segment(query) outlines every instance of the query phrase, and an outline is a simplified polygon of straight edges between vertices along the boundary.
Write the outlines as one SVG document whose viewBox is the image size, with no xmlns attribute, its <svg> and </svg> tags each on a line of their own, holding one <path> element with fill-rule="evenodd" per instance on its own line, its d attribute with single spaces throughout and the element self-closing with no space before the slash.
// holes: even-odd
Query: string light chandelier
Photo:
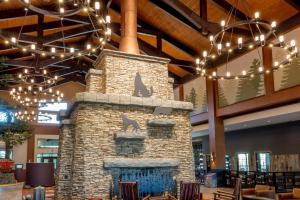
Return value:
<svg viewBox="0 0 300 200">
<path fill-rule="evenodd" d="M 100 10 L 101 6 L 100 1 L 82 0 L 59 0 L 54 8 L 59 11 L 47 10 L 34 6 L 30 0 L 18 0 L 24 6 L 25 13 L 24 17 L 26 17 L 30 10 L 43 16 L 49 16 L 53 18 L 58 18 L 61 22 L 61 27 L 59 28 L 61 32 L 59 37 L 52 38 L 43 40 L 37 36 L 35 40 L 23 33 L 23 27 L 22 25 L 18 33 L 9 33 L 4 30 L 0 31 L 0 37 L 5 41 L 4 43 L 13 47 L 21 49 L 24 53 L 29 52 L 41 55 L 43 57 L 49 56 L 53 58 L 79 57 L 84 55 L 88 55 L 101 51 L 108 40 L 109 42 L 111 35 L 111 30 L 109 26 L 111 19 L 109 15 L 104 16 L 104 12 Z M 67 21 L 76 21 L 76 17 L 75 14 L 82 14 L 78 17 L 86 16 L 85 21 L 81 22 L 81 26 L 88 27 L 81 32 L 70 33 L 66 34 L 64 23 Z M 89 34 L 91 35 L 86 43 L 79 46 L 74 46 L 66 42 L 84 35 Z M 42 40 L 42 45 L 40 44 Z"/>
<path fill-rule="evenodd" d="M 55 90 L 52 88 L 58 80 L 58 76 L 53 77 L 49 75 L 45 69 L 41 71 L 34 69 L 24 69 L 23 73 L 18 74 L 17 81 L 18 79 L 19 83 L 17 87 L 13 87 L 10 92 L 10 96 L 20 105 L 26 107 L 33 106 L 37 107 L 41 103 L 52 103 L 61 102 L 64 96 L 64 94 L 58 90 Z"/>
<path fill-rule="evenodd" d="M 34 122 L 38 120 L 38 116 L 42 117 L 44 119 L 39 119 L 39 121 L 45 121 L 53 119 L 46 113 L 38 112 L 38 113 L 33 110 L 29 110 L 25 109 L 25 110 L 22 109 L 18 111 L 14 114 L 16 118 L 17 119 L 23 121 Z"/>
<path fill-rule="evenodd" d="M 245 19 L 243 20 L 237 19 L 236 14 L 239 0 L 237 0 L 235 5 L 231 8 L 226 19 L 221 21 L 219 30 L 216 34 L 208 36 L 211 46 L 209 51 L 203 51 L 202 56 L 196 59 L 196 70 L 197 74 L 213 79 L 227 79 L 252 78 L 255 76 L 266 73 L 268 74 L 275 70 L 281 68 L 286 64 L 291 62 L 293 58 L 297 56 L 298 51 L 295 40 L 291 40 L 290 42 L 285 41 L 284 35 L 276 35 L 277 22 L 273 21 L 270 23 L 262 19 L 259 12 L 255 12 L 252 19 L 245 15 Z M 260 66 L 256 72 L 247 72 L 246 70 L 242 70 L 240 74 L 233 74 L 228 70 L 230 53 L 231 55 L 234 50 L 239 51 L 251 50 L 252 49 L 257 49 L 257 58 L 260 62 Z M 259 48 L 266 46 L 270 48 L 277 47 L 282 48 L 286 55 L 285 59 L 281 61 L 274 61 L 272 68 L 272 70 L 266 69 L 263 67 L 262 56 L 260 55 Z M 222 55 L 226 57 L 226 69 L 225 74 L 215 71 L 207 74 L 206 66 L 209 59 L 217 57 L 216 55 L 220 56 Z M 246 38 L 241 36 L 240 32 L 248 32 L 250 37 Z M 273 39 L 273 42 L 268 40 Z"/>
</svg>

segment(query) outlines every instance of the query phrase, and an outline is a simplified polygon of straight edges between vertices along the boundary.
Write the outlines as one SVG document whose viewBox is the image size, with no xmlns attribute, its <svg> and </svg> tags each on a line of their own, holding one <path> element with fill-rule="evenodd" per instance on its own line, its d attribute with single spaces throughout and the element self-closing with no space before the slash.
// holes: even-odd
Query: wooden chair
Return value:
<svg viewBox="0 0 300 200">
<path fill-rule="evenodd" d="M 229 192 L 220 190 L 215 193 L 214 194 L 214 200 L 240 200 L 241 186 L 241 180 L 242 179 L 238 178 L 237 177 L 235 187 L 233 192 Z"/>
<path fill-rule="evenodd" d="M 201 184 L 197 182 L 180 182 L 180 193 L 179 200 L 202 200 L 202 194 L 200 192 L 200 188 Z M 174 200 L 178 200 L 176 198 L 171 196 L 172 198 L 170 199 Z"/>
</svg>

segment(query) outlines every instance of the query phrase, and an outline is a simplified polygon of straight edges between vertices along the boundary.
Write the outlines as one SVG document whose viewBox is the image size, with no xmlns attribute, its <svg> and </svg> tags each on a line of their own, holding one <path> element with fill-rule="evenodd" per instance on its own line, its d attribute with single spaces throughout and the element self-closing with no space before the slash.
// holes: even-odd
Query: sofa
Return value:
<svg viewBox="0 0 300 200">
<path fill-rule="evenodd" d="M 294 187 L 293 192 L 289 193 L 279 193 L 277 194 L 277 198 L 275 199 L 280 200 L 300 200 L 300 188 L 295 188 Z"/>
<path fill-rule="evenodd" d="M 10 200 L 18 200 L 22 199 L 22 191 L 24 183 L 22 182 L 18 183 L 10 184 L 0 185 L 0 199 Z"/>
<path fill-rule="evenodd" d="M 246 195 L 248 196 L 250 195 L 259 197 L 263 197 L 271 199 L 275 199 L 275 188 L 271 186 L 265 185 L 256 185 L 255 188 L 252 188 L 242 189 L 241 193 L 242 197 Z"/>
</svg>

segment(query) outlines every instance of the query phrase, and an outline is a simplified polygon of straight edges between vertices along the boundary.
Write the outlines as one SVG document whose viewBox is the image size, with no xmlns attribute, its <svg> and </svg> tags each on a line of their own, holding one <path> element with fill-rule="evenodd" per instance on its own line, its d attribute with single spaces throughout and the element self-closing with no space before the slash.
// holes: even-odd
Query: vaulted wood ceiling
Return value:
<svg viewBox="0 0 300 200">
<path fill-rule="evenodd" d="M 296 27 L 300 24 L 300 3 L 292 0 L 243 0 L 244 4 L 237 4 L 237 0 L 138 0 L 138 39 L 141 52 L 145 54 L 170 58 L 171 62 L 169 66 L 169 74 L 176 79 L 177 83 L 189 77 L 192 77 L 195 72 L 193 66 L 195 56 L 199 55 L 203 50 L 207 50 L 210 46 L 208 39 L 208 35 L 217 31 L 218 24 L 220 20 L 225 19 L 228 12 L 232 5 L 237 5 L 237 9 L 236 16 L 241 19 L 251 15 L 256 11 L 260 11 L 263 19 L 268 21 L 275 20 L 279 23 L 279 32 L 285 32 Z M 36 13 L 31 12 L 24 18 L 25 11 L 17 0 L 8 0 L 8 2 L 1 1 L 0 6 L 0 29 L 9 33 L 17 33 L 23 26 L 23 32 L 32 37 L 37 37 L 38 17 Z M 61 62 L 51 62 L 47 65 L 50 70 L 62 76 L 60 83 L 64 83 L 70 81 L 78 81 L 84 83 L 84 78 L 88 69 L 92 67 L 96 56 L 84 56 L 78 59 L 73 59 Z M 11 47 L 4 44 L 4 40 L 0 40 L 0 56 L 5 57 L 4 68 L 0 71 L 0 75 L 8 73 L 16 74 L 27 64 L 34 61 L 34 56 Z M 111 41 L 107 44 L 105 48 L 112 49 L 118 49 L 120 37 L 120 0 L 112 0 L 108 11 L 112 18 L 112 27 L 113 33 Z M 87 21 L 83 13 L 79 13 L 75 16 L 71 16 L 69 20 L 64 21 L 64 32 L 84 31 L 89 26 L 83 23 Z M 54 38 L 61 30 L 61 24 L 60 20 L 49 16 L 44 16 L 43 32 L 45 37 Z M 77 44 L 83 44 L 89 39 L 90 35 L 86 34 L 65 42 Z M 54 0 L 33 0 L 32 3 L 41 6 L 52 6 L 58 1 Z M 223 62 L 222 57 L 213 62 L 215 67 Z M 247 34 L 247 30 L 240 30 Z"/>
</svg>

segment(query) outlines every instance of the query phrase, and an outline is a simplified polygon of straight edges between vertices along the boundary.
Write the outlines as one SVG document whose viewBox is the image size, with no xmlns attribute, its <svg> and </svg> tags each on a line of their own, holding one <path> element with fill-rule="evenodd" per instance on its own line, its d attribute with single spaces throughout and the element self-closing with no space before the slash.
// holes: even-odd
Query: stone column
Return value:
<svg viewBox="0 0 300 200">
<path fill-rule="evenodd" d="M 72 166 L 73 156 L 74 140 L 73 129 L 73 125 L 70 120 L 63 120 L 62 123 L 61 131 L 60 132 L 59 149 L 57 172 L 56 184 L 55 197 L 56 200 L 66 200 L 70 199 L 71 183 Z"/>
<path fill-rule="evenodd" d="M 86 77 L 86 91 L 89 92 L 99 92 L 103 93 L 103 89 L 104 89 L 103 85 L 102 74 L 102 70 L 90 69 L 87 74 Z"/>
<path fill-rule="evenodd" d="M 137 38 L 137 0 L 121 0 L 121 39 L 119 48 L 120 50 L 121 51 L 133 54 L 140 54 L 139 49 Z"/>
</svg>

